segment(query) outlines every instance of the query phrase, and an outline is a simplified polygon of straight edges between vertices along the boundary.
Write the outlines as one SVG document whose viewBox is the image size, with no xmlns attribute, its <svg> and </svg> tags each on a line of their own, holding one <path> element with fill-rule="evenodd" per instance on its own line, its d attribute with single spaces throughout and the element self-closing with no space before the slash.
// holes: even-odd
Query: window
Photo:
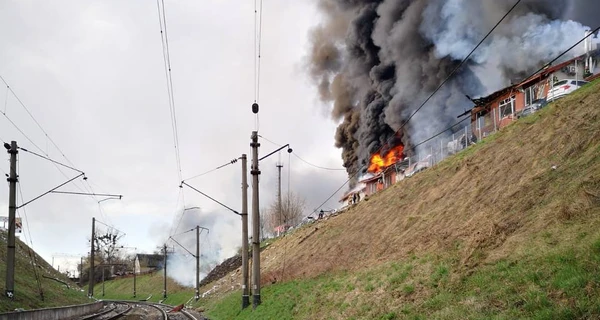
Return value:
<svg viewBox="0 0 600 320">
<path fill-rule="evenodd" d="M 554 87 L 555 87 L 567 84 L 570 81 L 566 80 L 561 80 L 563 81 L 559 81 L 554 83 Z"/>
<path fill-rule="evenodd" d="M 500 118 L 508 117 L 508 116 L 513 114 L 514 112 L 514 106 L 515 96 L 511 96 L 511 97 L 504 100 L 500 102 L 499 106 L 500 112 Z"/>
<path fill-rule="evenodd" d="M 524 105 L 527 106 L 531 105 L 534 101 L 534 100 L 538 99 L 538 94 L 540 90 L 539 89 L 537 85 L 536 85 L 529 87 L 524 90 L 525 96 L 524 94 L 525 101 Z"/>
<path fill-rule="evenodd" d="M 384 179 L 385 183 L 384 186 L 387 187 L 391 186 L 392 184 L 392 178 L 391 174 L 388 174 L 387 176 L 386 174 Z"/>
<path fill-rule="evenodd" d="M 577 81 L 577 85 L 580 86 L 582 86 L 588 83 L 587 81 Z"/>
</svg>

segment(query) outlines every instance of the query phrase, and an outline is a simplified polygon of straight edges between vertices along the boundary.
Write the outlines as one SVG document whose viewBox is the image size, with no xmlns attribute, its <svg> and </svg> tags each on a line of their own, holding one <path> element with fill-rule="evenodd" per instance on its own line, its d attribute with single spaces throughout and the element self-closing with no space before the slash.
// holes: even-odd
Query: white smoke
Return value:
<svg viewBox="0 0 600 320">
<path fill-rule="evenodd" d="M 241 245 L 241 222 L 239 217 L 230 212 L 205 212 L 200 209 L 192 209 L 184 212 L 177 232 L 172 236 L 179 244 L 172 240 L 169 241 L 169 248 L 174 248 L 175 252 L 168 257 L 167 275 L 182 285 L 195 287 L 196 258 L 191 255 L 196 255 L 196 226 L 207 228 L 209 231 L 201 229 L 200 244 L 200 281 L 213 268 L 224 260 L 236 254 L 238 249 Z"/>
<path fill-rule="evenodd" d="M 486 95 L 522 79 L 557 56 L 583 37 L 587 28 L 578 20 L 584 12 L 588 23 L 597 21 L 591 12 L 598 12 L 600 1 L 592 0 L 524 0 L 512 11 L 484 43 L 414 117 L 410 118 L 427 98 L 450 74 L 486 34 L 516 2 L 509 0 L 319 0 L 319 8 L 326 14 L 323 22 L 311 35 L 310 73 L 319 89 L 320 97 L 331 107 L 334 120 L 343 119 L 336 131 L 336 146 L 343 149 L 342 158 L 349 174 L 355 173 L 367 163 L 373 153 L 398 139 L 407 147 L 421 142 L 456 122 L 456 116 L 472 106 L 472 102 L 464 96 L 476 97 Z M 583 53 L 583 44 L 564 56 L 565 60 Z"/>
</svg>

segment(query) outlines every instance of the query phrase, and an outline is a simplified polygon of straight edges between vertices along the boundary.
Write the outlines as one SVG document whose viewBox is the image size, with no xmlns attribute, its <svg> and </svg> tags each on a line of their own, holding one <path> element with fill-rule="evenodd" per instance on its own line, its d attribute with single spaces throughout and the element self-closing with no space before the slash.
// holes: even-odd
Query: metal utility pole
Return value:
<svg viewBox="0 0 600 320">
<path fill-rule="evenodd" d="M 135 263 L 136 259 L 134 256 L 133 267 L 133 297 L 136 298 L 136 267 Z"/>
<path fill-rule="evenodd" d="M 200 279 L 199 281 L 200 265 L 200 226 L 196 226 L 196 277 L 195 296 L 195 300 L 198 301 L 199 299 L 199 285 Z"/>
<path fill-rule="evenodd" d="M 253 279 L 253 306 L 254 310 L 261 302 L 260 291 L 260 228 L 259 224 L 260 219 L 259 214 L 259 178 L 260 172 L 258 164 L 258 149 L 260 145 L 258 142 L 258 132 L 253 130 L 251 137 L 252 141 L 250 145 L 252 148 L 252 166 L 251 173 L 253 181 L 252 182 L 252 206 L 253 232 L 252 237 Z"/>
<path fill-rule="evenodd" d="M 7 180 L 9 183 L 9 211 L 8 230 L 7 253 L 6 285 L 5 289 L 6 289 L 5 293 L 7 297 L 11 299 L 14 298 L 14 282 L 15 260 L 15 227 L 16 205 L 16 183 L 18 182 L 17 167 L 17 158 L 18 150 L 16 141 L 11 141 L 11 144 L 5 143 L 4 145 L 10 155 L 10 173 Z"/>
<path fill-rule="evenodd" d="M 163 249 L 164 247 L 164 276 L 163 287 L 164 285 L 163 294 L 163 298 L 167 299 L 167 246 L 165 242 Z"/>
<path fill-rule="evenodd" d="M 279 225 L 280 227 L 278 231 L 278 236 L 280 231 L 281 233 L 281 228 L 286 222 L 283 218 L 282 198 L 280 197 L 282 196 L 281 191 L 281 172 L 283 165 L 281 162 L 278 162 L 276 166 L 278 169 L 278 200 L 279 220 Z"/>
<path fill-rule="evenodd" d="M 101 265 L 102 269 L 101 267 L 102 273 L 102 297 L 106 296 L 105 295 L 105 266 L 103 265 Z"/>
<path fill-rule="evenodd" d="M 242 220 L 242 278 L 242 309 L 244 309 L 250 305 L 249 296 L 249 285 L 248 252 L 248 194 L 247 171 L 247 155 L 243 153 L 241 157 L 242 163 L 242 210 L 241 214 Z"/>
<path fill-rule="evenodd" d="M 80 257 L 80 262 L 79 279 L 79 285 L 82 286 L 83 284 L 82 278 L 83 270 L 83 257 Z"/>
<path fill-rule="evenodd" d="M 95 268 L 94 264 L 95 256 L 95 242 L 94 244 L 95 238 L 95 217 L 93 217 L 92 220 L 92 231 L 91 236 L 90 263 L 89 277 L 88 286 L 88 295 L 89 297 L 93 297 L 94 291 L 94 279 L 95 281 L 94 274 Z"/>
</svg>

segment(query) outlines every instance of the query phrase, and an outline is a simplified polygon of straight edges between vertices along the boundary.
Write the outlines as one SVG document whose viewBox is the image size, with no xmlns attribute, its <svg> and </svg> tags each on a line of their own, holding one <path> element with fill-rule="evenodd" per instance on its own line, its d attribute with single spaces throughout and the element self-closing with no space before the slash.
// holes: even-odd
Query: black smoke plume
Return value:
<svg viewBox="0 0 600 320">
<path fill-rule="evenodd" d="M 406 120 L 449 74 L 516 1 L 510 0 L 318 0 L 318 6 L 323 15 L 323 22 L 311 32 L 310 73 L 319 91 L 320 98 L 330 106 L 332 119 L 340 123 L 335 134 L 336 146 L 342 149 L 343 164 L 350 175 L 363 172 L 372 154 L 381 148 L 400 143 L 409 147 L 456 122 L 456 116 L 473 105 L 464 95 L 473 97 L 486 94 L 510 84 L 511 80 L 519 78 L 536 69 L 584 36 L 585 27 L 580 23 L 569 20 L 585 14 L 590 21 L 589 11 L 599 13 L 600 1 L 550 0 L 523 0 L 492 35 L 438 93 L 405 125 Z"/>
</svg>

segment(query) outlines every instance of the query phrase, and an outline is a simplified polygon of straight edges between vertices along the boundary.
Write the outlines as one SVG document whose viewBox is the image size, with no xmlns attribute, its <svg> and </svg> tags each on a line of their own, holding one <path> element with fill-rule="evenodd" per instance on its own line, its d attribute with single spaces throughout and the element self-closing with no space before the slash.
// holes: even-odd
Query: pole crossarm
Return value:
<svg viewBox="0 0 600 320">
<path fill-rule="evenodd" d="M 84 173 L 84 172 L 71 166 L 66 165 L 50 158 L 39 154 L 35 152 L 31 151 L 21 147 L 19 147 L 19 149 L 26 152 L 41 158 L 56 164 L 72 170 L 80 173 Z"/>
<path fill-rule="evenodd" d="M 77 192 L 65 191 L 59 191 L 53 190 L 49 192 L 52 193 L 60 194 L 77 195 L 81 195 L 90 196 L 88 195 L 95 196 L 104 196 L 114 198 L 112 197 L 117 198 L 121 200 L 123 196 L 121 195 L 110 194 L 94 193 Z M 98 202 L 104 201 L 109 199 L 111 198 L 107 198 Z"/>
<path fill-rule="evenodd" d="M 287 147 L 288 147 L 288 153 L 291 153 L 293 151 L 290 147 L 289 149 L 289 144 L 286 144 L 266 155 L 258 159 L 258 161 L 261 161 L 266 158 L 274 154 Z"/>
<path fill-rule="evenodd" d="M 236 210 L 230 207 L 215 199 L 203 192 L 186 183 L 185 181 L 182 181 L 180 187 L 181 189 L 183 185 L 184 185 L 188 187 L 206 197 L 220 205 L 225 208 L 229 210 L 238 215 L 243 215 Z"/>
<path fill-rule="evenodd" d="M 80 173 L 80 174 L 73 178 L 69 179 L 69 180 L 46 192 L 24 203 L 17 207 L 15 208 L 17 209 L 21 208 L 42 197 L 50 193 L 51 193 L 57 189 L 71 182 L 80 177 L 84 176 L 85 179 L 85 175 L 84 173 Z"/>
<path fill-rule="evenodd" d="M 173 241 L 183 249 L 195 258 L 197 258 L 197 256 L 191 252 L 186 248 L 182 245 L 176 240 L 172 237 L 169 237 L 169 239 Z"/>
</svg>

